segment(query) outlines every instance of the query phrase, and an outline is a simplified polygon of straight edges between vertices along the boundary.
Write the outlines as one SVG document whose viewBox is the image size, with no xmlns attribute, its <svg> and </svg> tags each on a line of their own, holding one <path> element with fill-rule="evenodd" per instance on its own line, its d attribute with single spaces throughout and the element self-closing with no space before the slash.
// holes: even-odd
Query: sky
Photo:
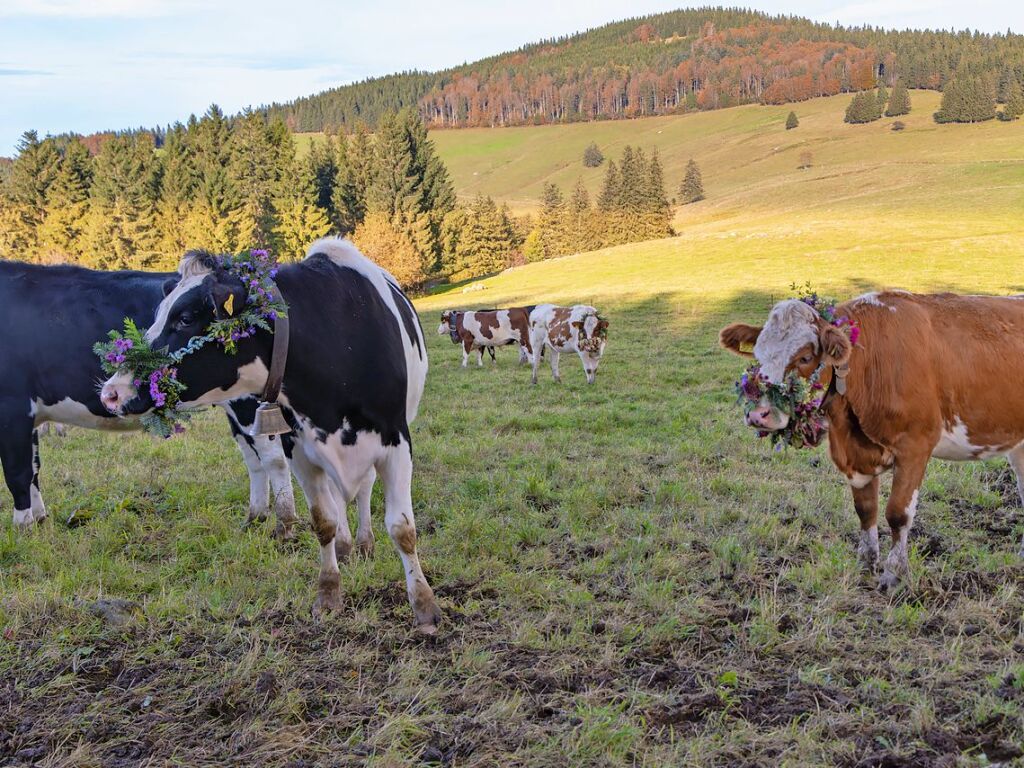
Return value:
<svg viewBox="0 0 1024 768">
<path fill-rule="evenodd" d="M 22 131 L 35 128 L 41 134 L 161 125 L 202 113 L 214 102 L 230 113 L 248 106 L 291 99 L 368 77 L 411 69 L 436 70 L 468 62 L 545 38 L 568 34 L 623 18 L 685 7 L 683 0 L 434 0 L 137 0 L 0 0 L 0 155 L 11 155 Z M 772 0 L 745 2 L 735 4 L 827 22 L 903 28 L 947 28 L 1024 32 L 1024 3 L 1018 0 Z"/>
</svg>

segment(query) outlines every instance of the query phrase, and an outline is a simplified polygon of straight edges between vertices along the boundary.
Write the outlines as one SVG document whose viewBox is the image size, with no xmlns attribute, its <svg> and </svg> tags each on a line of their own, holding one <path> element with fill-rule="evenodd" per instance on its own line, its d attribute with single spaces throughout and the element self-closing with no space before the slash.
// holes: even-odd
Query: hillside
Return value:
<svg viewBox="0 0 1024 768">
<path fill-rule="evenodd" d="M 890 85 L 898 78 L 912 88 L 941 88 L 954 72 L 984 76 L 994 95 L 1002 96 L 1010 79 L 1024 80 L 1024 36 L 956 32 L 843 28 L 790 16 L 774 16 L 738 9 L 706 8 L 676 11 L 616 22 L 567 37 L 542 42 L 455 68 L 434 73 L 412 72 L 373 79 L 265 108 L 271 116 L 283 118 L 294 131 L 349 130 L 360 120 L 373 126 L 382 113 L 414 105 L 430 127 L 485 127 L 631 118 L 719 108 L 748 103 L 786 103 L 873 87 L 879 78 Z"/>
</svg>

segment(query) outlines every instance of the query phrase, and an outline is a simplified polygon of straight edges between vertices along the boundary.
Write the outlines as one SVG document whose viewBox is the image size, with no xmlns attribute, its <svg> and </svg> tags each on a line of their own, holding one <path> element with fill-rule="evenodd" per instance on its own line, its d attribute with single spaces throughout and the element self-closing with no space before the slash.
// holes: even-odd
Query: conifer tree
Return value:
<svg viewBox="0 0 1024 768">
<path fill-rule="evenodd" d="M 274 231 L 277 236 L 277 254 L 283 260 L 297 260 L 303 257 L 309 245 L 330 232 L 331 224 L 326 211 L 318 205 L 317 171 L 312 153 L 293 162 L 293 169 L 276 202 L 277 222 Z"/>
<path fill-rule="evenodd" d="M 799 126 L 799 121 L 795 112 L 796 111 L 791 111 L 787 117 L 785 125 L 786 130 L 790 130 L 794 129 Z"/>
<path fill-rule="evenodd" d="M 1001 114 L 1004 120 L 1014 120 L 1019 118 L 1024 112 L 1024 95 L 1019 82 L 1014 78 L 1007 87 L 1007 93 L 1003 110 Z"/>
<path fill-rule="evenodd" d="M 152 266 L 159 257 L 159 233 L 156 223 L 155 207 L 158 191 L 158 167 L 151 134 L 136 133 L 113 137 L 104 143 L 94 163 L 94 173 L 90 199 L 90 210 L 85 233 L 85 265 L 106 269 L 140 269 Z"/>
<path fill-rule="evenodd" d="M 691 158 L 687 164 L 684 178 L 679 189 L 679 199 L 684 204 L 690 204 L 705 199 L 705 195 L 702 180 L 702 174 L 696 162 Z"/>
<path fill-rule="evenodd" d="M 911 108 L 909 91 L 901 79 L 895 83 L 885 114 L 888 117 L 901 116 L 909 113 Z"/>
<path fill-rule="evenodd" d="M 585 252 L 597 249 L 601 244 L 601 237 L 595 225 L 595 216 L 588 193 L 580 178 L 572 191 L 565 209 L 566 218 L 564 227 L 567 244 L 567 250 L 571 252 Z"/>
<path fill-rule="evenodd" d="M 83 245 L 81 241 L 88 208 L 90 188 L 92 181 L 92 159 L 83 143 L 74 137 L 65 144 L 61 158 L 58 172 L 47 193 L 45 217 L 38 230 L 40 254 L 43 262 L 63 262 L 76 260 L 80 257 Z"/>
<path fill-rule="evenodd" d="M 620 177 L 618 169 L 614 161 L 609 161 L 606 171 L 601 191 L 598 200 L 598 209 L 604 212 L 611 212 L 619 207 L 620 193 Z"/>
<path fill-rule="evenodd" d="M 333 202 L 337 226 L 342 234 L 351 233 L 362 221 L 366 214 L 368 192 L 373 178 L 374 160 L 369 131 L 361 122 L 350 137 L 339 136 L 338 145 L 337 176 L 334 189 Z"/>
<path fill-rule="evenodd" d="M 592 168 L 599 167 L 604 161 L 604 156 L 596 143 L 592 142 L 585 149 L 583 155 L 583 163 L 585 167 Z"/>
<path fill-rule="evenodd" d="M 191 247 L 205 248 L 217 252 L 236 252 L 252 244 L 242 240 L 252 237 L 253 219 L 244 216 L 239 195 L 228 168 L 231 161 L 230 126 L 222 110 L 214 103 L 189 133 L 194 147 L 199 180 L 196 191 L 196 201 L 193 212 L 189 219 L 188 241 Z"/>
<path fill-rule="evenodd" d="M 540 240 L 540 251 L 543 259 L 550 258 L 564 254 L 564 199 L 562 193 L 555 184 L 548 182 L 543 187 L 541 202 L 541 210 L 538 222 L 538 228 Z"/>
<path fill-rule="evenodd" d="M 886 88 L 882 82 L 879 82 L 876 97 L 877 110 L 880 116 L 885 112 L 887 104 L 889 100 L 889 94 Z"/>
<path fill-rule="evenodd" d="M 285 176 L 290 168 L 280 166 L 281 161 L 294 153 L 280 151 L 275 145 L 275 137 L 259 112 L 247 110 L 233 122 L 229 134 L 227 170 L 229 184 L 235 195 L 234 203 L 238 225 L 234 250 L 256 247 L 266 248 L 271 245 L 276 223 L 274 204 L 275 192 L 283 182 L 289 188 L 293 182 Z"/>
<path fill-rule="evenodd" d="M 995 117 L 995 110 L 993 90 L 984 78 L 960 75 L 951 79 L 945 86 L 939 111 L 933 114 L 934 120 L 938 123 L 947 123 L 952 122 L 967 123 L 982 122 Z"/>
<path fill-rule="evenodd" d="M 877 95 L 867 91 L 862 91 L 855 94 L 846 111 L 844 121 L 853 124 L 861 124 L 875 121 L 881 117 L 882 112 Z"/>
<path fill-rule="evenodd" d="M 165 135 L 163 150 L 160 157 L 162 169 L 159 199 L 157 205 L 157 224 L 160 235 L 160 260 L 156 267 L 171 269 L 190 246 L 191 223 L 189 219 L 193 214 L 197 188 L 199 184 L 199 173 L 196 167 L 195 152 L 191 142 L 195 132 L 190 133 L 183 124 L 178 123 L 170 128 Z"/>
<path fill-rule="evenodd" d="M 644 234 L 645 239 L 651 239 L 671 235 L 671 209 L 665 190 L 663 170 L 657 148 L 655 148 L 650 159 L 646 189 L 646 201 L 645 222 L 648 230 Z"/>
</svg>

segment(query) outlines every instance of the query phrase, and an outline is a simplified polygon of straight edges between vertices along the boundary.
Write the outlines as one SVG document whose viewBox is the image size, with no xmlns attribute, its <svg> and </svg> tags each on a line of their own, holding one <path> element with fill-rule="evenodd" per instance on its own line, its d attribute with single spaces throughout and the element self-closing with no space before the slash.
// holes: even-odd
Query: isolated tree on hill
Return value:
<svg viewBox="0 0 1024 768">
<path fill-rule="evenodd" d="M 788 115 L 786 120 L 785 127 L 788 130 L 794 129 L 799 126 L 799 121 L 795 111 L 790 111 L 789 115 Z"/>
<path fill-rule="evenodd" d="M 987 121 L 995 117 L 994 98 L 990 84 L 982 77 L 958 76 L 950 80 L 945 86 L 939 110 L 933 116 L 936 123 L 947 123 L 951 122 L 970 123 Z"/>
<path fill-rule="evenodd" d="M 871 122 L 880 119 L 882 111 L 876 95 L 869 91 L 862 91 L 855 94 L 847 108 L 844 119 L 845 123 L 860 124 Z"/>
<path fill-rule="evenodd" d="M 808 150 L 803 150 L 799 156 L 799 160 L 798 169 L 807 169 L 812 167 L 813 163 L 813 156 L 812 152 Z"/>
<path fill-rule="evenodd" d="M 679 189 L 679 199 L 684 204 L 690 204 L 705 199 L 705 195 L 702 180 L 702 174 L 695 160 L 690 159 L 687 164 L 684 178 Z"/>
<path fill-rule="evenodd" d="M 1000 114 L 1001 118 L 1008 121 L 1018 119 L 1024 112 L 1024 94 L 1018 81 L 1014 78 L 1008 86 L 1006 98 L 1003 110 Z"/>
<path fill-rule="evenodd" d="M 909 91 L 902 80 L 896 82 L 888 102 L 888 106 L 885 112 L 885 116 L 890 117 L 905 115 L 910 112 L 911 106 Z"/>
<path fill-rule="evenodd" d="M 597 144 L 592 142 L 585 149 L 583 155 L 583 163 L 585 167 L 592 168 L 600 167 L 604 160 L 604 156 Z"/>
</svg>

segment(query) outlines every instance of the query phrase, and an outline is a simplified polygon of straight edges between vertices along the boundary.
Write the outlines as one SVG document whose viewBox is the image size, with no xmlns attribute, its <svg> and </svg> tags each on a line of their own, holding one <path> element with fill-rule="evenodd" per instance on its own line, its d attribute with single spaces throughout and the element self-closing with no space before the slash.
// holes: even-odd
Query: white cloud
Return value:
<svg viewBox="0 0 1024 768">
<path fill-rule="evenodd" d="M 19 16 L 61 18 L 140 18 L 170 15 L 182 11 L 184 3 L 176 3 L 171 0 L 5 0 L 0 6 L 0 16 Z"/>
</svg>

